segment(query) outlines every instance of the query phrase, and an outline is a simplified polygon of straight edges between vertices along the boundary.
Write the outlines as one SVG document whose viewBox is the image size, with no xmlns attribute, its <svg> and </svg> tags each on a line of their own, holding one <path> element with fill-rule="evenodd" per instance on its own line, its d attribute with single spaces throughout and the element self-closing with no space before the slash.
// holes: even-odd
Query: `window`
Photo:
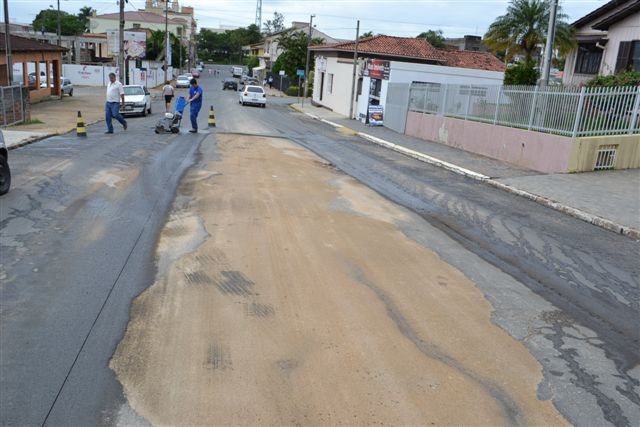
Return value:
<svg viewBox="0 0 640 427">
<path fill-rule="evenodd" d="M 327 83 L 327 87 L 328 93 L 332 93 L 333 85 L 334 74 L 330 73 L 328 75 Z"/>
<path fill-rule="evenodd" d="M 133 23 L 133 28 L 141 28 L 141 24 L 137 23 Z"/>
<path fill-rule="evenodd" d="M 575 71 L 575 73 L 582 74 L 598 74 L 602 57 L 602 50 L 593 43 L 588 44 L 580 44 L 578 48 Z"/>
<path fill-rule="evenodd" d="M 640 71 L 640 40 L 636 40 L 634 41 L 628 41 L 620 42 L 616 63 L 615 70 L 616 73 L 628 70 L 633 70 Z"/>
</svg>

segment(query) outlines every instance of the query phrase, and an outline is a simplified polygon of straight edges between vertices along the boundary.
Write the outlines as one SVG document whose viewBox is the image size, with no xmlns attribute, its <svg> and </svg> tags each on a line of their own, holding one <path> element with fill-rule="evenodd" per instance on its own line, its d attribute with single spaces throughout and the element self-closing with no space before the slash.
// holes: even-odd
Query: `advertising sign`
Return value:
<svg viewBox="0 0 640 427">
<path fill-rule="evenodd" d="M 383 126 L 383 106 L 379 105 L 369 105 L 368 109 L 369 125 L 374 126 Z"/>
<path fill-rule="evenodd" d="M 124 31 L 124 50 L 125 58 L 134 59 L 138 58 L 142 59 L 145 58 L 146 52 L 146 33 L 142 32 Z M 115 30 L 107 31 L 107 37 L 108 49 L 110 53 L 115 55 L 119 54 L 119 32 Z"/>
<path fill-rule="evenodd" d="M 390 61 L 375 60 L 371 59 L 367 61 L 366 66 L 362 75 L 375 79 L 388 80 L 390 71 Z"/>
</svg>

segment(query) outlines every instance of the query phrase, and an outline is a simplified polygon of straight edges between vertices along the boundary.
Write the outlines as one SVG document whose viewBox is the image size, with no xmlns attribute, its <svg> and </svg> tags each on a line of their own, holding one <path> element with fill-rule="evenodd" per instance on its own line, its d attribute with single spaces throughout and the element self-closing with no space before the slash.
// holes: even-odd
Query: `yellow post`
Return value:
<svg viewBox="0 0 640 427">
<path fill-rule="evenodd" d="M 214 106 L 210 106 L 210 110 L 209 114 L 208 123 L 209 127 L 216 127 L 215 119 L 215 115 L 213 107 Z"/>
<path fill-rule="evenodd" d="M 85 137 L 87 136 L 85 124 L 80 111 L 78 111 L 77 114 L 77 136 L 81 137 Z"/>
</svg>

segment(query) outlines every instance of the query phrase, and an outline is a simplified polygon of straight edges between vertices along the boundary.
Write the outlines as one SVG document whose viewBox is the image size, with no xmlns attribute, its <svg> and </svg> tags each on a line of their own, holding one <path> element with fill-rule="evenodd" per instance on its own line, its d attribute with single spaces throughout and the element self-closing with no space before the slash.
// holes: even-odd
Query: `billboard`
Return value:
<svg viewBox="0 0 640 427">
<path fill-rule="evenodd" d="M 125 58 L 132 59 L 144 59 L 146 54 L 146 33 L 142 32 L 124 31 L 124 50 Z M 115 30 L 107 31 L 107 41 L 110 54 L 117 55 L 119 54 L 119 31 Z"/>
<path fill-rule="evenodd" d="M 388 80 L 390 71 L 390 65 L 389 61 L 385 61 L 371 59 L 366 61 L 366 66 L 363 72 L 363 75 L 374 79 Z"/>
</svg>

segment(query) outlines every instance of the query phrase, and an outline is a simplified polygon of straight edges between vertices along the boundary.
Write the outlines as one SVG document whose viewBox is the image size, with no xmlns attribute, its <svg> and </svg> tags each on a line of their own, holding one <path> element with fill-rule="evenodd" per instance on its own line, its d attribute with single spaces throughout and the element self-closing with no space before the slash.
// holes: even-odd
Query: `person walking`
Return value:
<svg viewBox="0 0 640 427">
<path fill-rule="evenodd" d="M 190 117 L 192 128 L 189 132 L 194 133 L 198 131 L 197 117 L 200 110 L 202 106 L 203 90 L 198 84 L 195 78 L 190 79 L 189 98 L 186 102 L 190 104 Z"/>
<path fill-rule="evenodd" d="M 171 85 L 169 81 L 167 81 L 165 85 L 162 89 L 165 101 L 165 112 L 168 113 L 170 112 L 170 107 L 171 101 L 174 96 L 174 89 L 172 85 Z"/>
<path fill-rule="evenodd" d="M 127 122 L 120 113 L 120 104 L 124 109 L 125 103 L 123 86 L 118 80 L 117 82 L 115 73 L 110 73 L 109 78 L 110 82 L 107 87 L 106 95 L 105 116 L 107 127 L 106 134 L 113 134 L 114 132 L 112 122 L 112 117 L 122 124 L 124 130 L 127 130 Z"/>
<path fill-rule="evenodd" d="M 272 88 L 273 88 L 273 77 L 271 76 L 269 76 L 268 81 L 269 87 Z"/>
</svg>

